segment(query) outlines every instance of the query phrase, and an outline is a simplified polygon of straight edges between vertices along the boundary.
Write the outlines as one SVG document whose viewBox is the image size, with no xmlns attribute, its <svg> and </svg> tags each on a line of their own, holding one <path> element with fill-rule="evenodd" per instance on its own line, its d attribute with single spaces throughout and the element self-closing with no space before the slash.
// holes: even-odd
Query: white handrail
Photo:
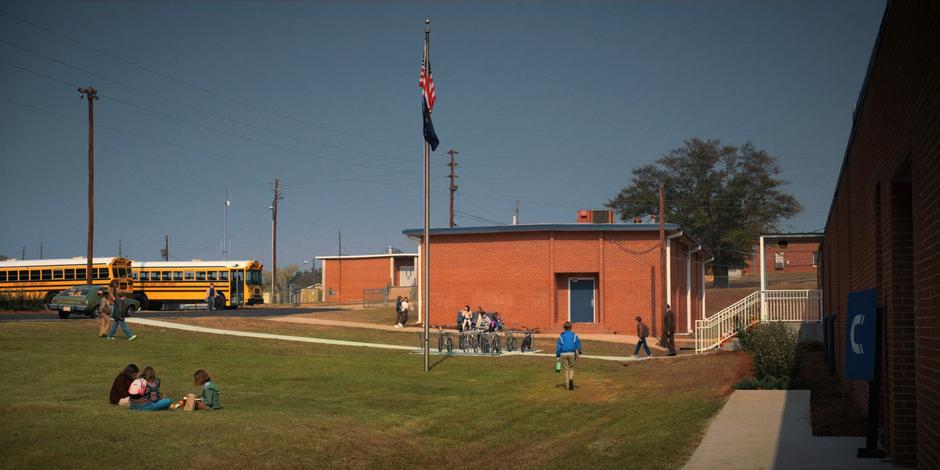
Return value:
<svg viewBox="0 0 940 470">
<path fill-rule="evenodd" d="M 696 353 L 702 352 L 716 348 L 729 339 L 737 335 L 738 331 L 761 321 L 761 306 L 762 298 L 767 308 L 766 322 L 819 322 L 822 318 L 822 295 L 820 290 L 758 290 L 709 317 L 695 322 L 695 347 Z"/>
</svg>

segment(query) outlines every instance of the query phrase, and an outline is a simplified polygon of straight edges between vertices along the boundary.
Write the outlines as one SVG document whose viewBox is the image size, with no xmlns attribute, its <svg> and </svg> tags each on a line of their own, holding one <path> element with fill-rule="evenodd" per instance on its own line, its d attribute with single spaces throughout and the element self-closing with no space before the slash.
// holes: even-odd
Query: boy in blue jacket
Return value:
<svg viewBox="0 0 940 470">
<path fill-rule="evenodd" d="M 565 380 L 564 385 L 569 390 L 574 390 L 574 382 L 573 382 L 575 362 L 582 353 L 580 340 L 576 334 L 571 331 L 573 324 L 569 321 L 564 324 L 564 330 L 560 335 L 556 347 L 556 356 L 561 362 L 565 371 Z"/>
</svg>

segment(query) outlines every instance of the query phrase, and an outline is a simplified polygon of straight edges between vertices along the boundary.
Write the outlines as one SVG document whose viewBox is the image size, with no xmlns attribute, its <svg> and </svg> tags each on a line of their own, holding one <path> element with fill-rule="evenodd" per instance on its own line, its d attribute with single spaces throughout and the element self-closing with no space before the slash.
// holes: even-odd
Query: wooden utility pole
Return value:
<svg viewBox="0 0 940 470">
<path fill-rule="evenodd" d="M 664 213 L 665 209 L 664 198 L 664 185 L 662 180 L 659 185 L 659 212 L 658 216 L 659 228 L 660 250 L 660 280 L 661 300 L 660 311 L 665 312 L 665 306 L 668 302 L 666 290 L 666 264 L 668 260 L 666 258 L 666 246 L 664 220 Z M 655 320 L 656 312 L 654 312 L 654 329 L 656 324 Z"/>
<path fill-rule="evenodd" d="M 163 256 L 165 261 L 169 260 L 168 239 L 168 234 L 165 234 L 165 244 L 162 253 Z"/>
<path fill-rule="evenodd" d="M 88 167 L 88 220 L 87 247 L 86 280 L 88 284 L 91 284 L 93 278 L 92 274 L 93 252 L 94 228 L 94 117 L 94 101 L 98 99 L 96 89 L 90 86 L 86 88 L 77 88 L 81 98 L 85 98 L 88 102 Z"/>
<path fill-rule="evenodd" d="M 39 258 L 40 260 L 44 259 L 43 256 L 44 256 L 43 251 L 43 242 L 40 242 L 40 249 L 39 254 L 40 252 Z"/>
<path fill-rule="evenodd" d="M 450 175 L 449 173 L 450 184 L 449 188 L 450 192 L 450 208 L 449 227 L 455 227 L 454 216 L 454 196 L 458 187 L 455 183 L 455 179 L 458 177 L 455 173 L 455 168 L 459 165 L 455 161 L 455 157 L 459 152 L 452 148 L 447 152 L 450 157 L 450 162 L 447 164 L 450 168 Z"/>
<path fill-rule="evenodd" d="M 22 249 L 21 260 L 25 259 L 26 250 L 26 246 L 24 245 L 23 244 Z"/>
<path fill-rule="evenodd" d="M 341 302 L 343 300 L 342 295 L 342 246 L 341 231 L 338 231 L 338 267 L 339 273 L 338 280 L 338 296 Z"/>
<path fill-rule="evenodd" d="M 274 195 L 271 207 L 272 213 L 272 294 L 272 303 L 276 302 L 277 298 L 277 231 L 278 209 L 278 202 L 282 197 L 279 190 L 279 179 L 275 177 L 274 190 Z"/>
<path fill-rule="evenodd" d="M 119 257 L 122 257 L 122 240 L 119 240 L 118 248 L 119 254 L 118 252 Z"/>
</svg>

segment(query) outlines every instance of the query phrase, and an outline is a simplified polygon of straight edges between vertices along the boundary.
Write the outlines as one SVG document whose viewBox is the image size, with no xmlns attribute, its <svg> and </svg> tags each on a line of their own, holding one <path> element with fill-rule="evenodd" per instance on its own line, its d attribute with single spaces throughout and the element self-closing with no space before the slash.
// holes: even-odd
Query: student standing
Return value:
<svg viewBox="0 0 940 470">
<path fill-rule="evenodd" d="M 215 310 L 216 289 L 215 288 L 214 283 L 210 283 L 208 288 L 206 294 L 205 300 L 207 305 L 207 310 L 211 311 Z"/>
<path fill-rule="evenodd" d="M 665 346 L 667 346 L 669 352 L 668 356 L 676 356 L 675 337 L 674 339 L 676 328 L 676 317 L 669 304 L 666 304 L 666 310 L 663 321 L 664 321 L 664 331 L 663 335 Z"/>
<path fill-rule="evenodd" d="M 401 328 L 401 320 L 402 300 L 402 296 L 397 296 L 396 305 L 395 304 L 396 316 L 396 322 L 395 326 L 398 328 Z"/>
<path fill-rule="evenodd" d="M 113 305 L 110 293 L 104 290 L 97 290 L 98 301 L 99 321 L 99 337 L 107 337 L 107 333 L 111 325 L 111 312 Z"/>
<path fill-rule="evenodd" d="M 127 309 L 126 300 L 126 296 L 124 293 L 120 293 L 117 300 L 114 305 L 112 311 L 112 324 L 107 336 L 107 340 L 113 340 L 117 327 L 121 327 L 128 340 L 133 341 L 138 335 L 133 334 L 125 322 L 125 318 Z"/>
<path fill-rule="evenodd" d="M 564 385 L 569 390 L 574 390 L 574 385 L 573 379 L 575 363 L 582 353 L 582 349 L 580 340 L 576 334 L 571 331 L 573 324 L 569 321 L 564 323 L 564 330 L 560 335 L 556 347 L 556 359 L 561 361 L 565 372 L 565 380 Z"/>
<path fill-rule="evenodd" d="M 636 317 L 637 327 L 636 325 L 638 341 L 634 353 L 634 357 L 639 357 L 639 352 L 642 345 L 648 357 L 653 356 L 647 343 L 647 339 L 649 335 L 649 330 L 648 326 L 643 323 L 642 318 L 639 316 Z"/>
<path fill-rule="evenodd" d="M 408 297 L 404 297 L 402 301 L 401 310 L 401 315 L 400 322 L 398 327 L 400 328 L 404 327 L 407 323 L 408 319 L 408 313 L 411 308 Z"/>
</svg>

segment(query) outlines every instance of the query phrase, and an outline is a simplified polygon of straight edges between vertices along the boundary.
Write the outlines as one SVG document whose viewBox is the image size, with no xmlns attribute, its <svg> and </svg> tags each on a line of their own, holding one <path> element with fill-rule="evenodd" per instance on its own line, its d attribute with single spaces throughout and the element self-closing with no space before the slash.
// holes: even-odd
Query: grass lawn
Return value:
<svg viewBox="0 0 940 470">
<path fill-rule="evenodd" d="M 10 322 L 0 324 L 0 456 L 0 468 L 29 468 L 59 465 L 71 468 L 114 468 L 138 463 L 149 468 L 331 468 L 471 467 L 476 468 L 679 468 L 687 459 L 733 384 L 751 368 L 746 354 L 728 353 L 629 364 L 584 360 L 579 363 L 575 391 L 562 390 L 551 359 L 527 357 L 485 358 L 432 358 L 436 363 L 430 375 L 421 371 L 422 356 L 396 352 L 227 337 L 134 326 L 141 339 L 133 342 L 97 339 L 93 322 Z M 163 391 L 174 398 L 194 390 L 190 376 L 196 368 L 206 368 L 221 387 L 223 410 L 208 412 L 134 412 L 107 404 L 107 395 L 113 378 L 128 362 L 155 367 L 162 379 Z"/>
<path fill-rule="evenodd" d="M 322 319 L 381 324 L 391 326 L 395 324 L 396 316 L 394 306 L 390 307 L 365 308 L 361 309 L 343 309 L 339 310 L 298 315 L 298 316 Z M 417 320 L 417 313 L 410 313 L 409 320 L 412 324 Z"/>
<path fill-rule="evenodd" d="M 415 331 L 389 330 L 377 330 L 347 327 L 312 325 L 274 321 L 260 318 L 224 317 L 194 317 L 188 318 L 161 319 L 161 320 L 205 327 L 276 334 L 379 343 L 419 347 L 418 337 Z M 582 340 L 582 348 L 586 355 L 631 356 L 636 344 Z M 557 339 L 536 337 L 534 341 L 535 349 L 554 354 Z M 436 349 L 438 336 L 433 328 L 431 334 L 432 343 L 431 347 Z M 320 314 L 310 315 L 297 315 L 299 317 L 320 318 Z M 452 334 L 455 345 L 459 338 Z M 522 336 L 517 335 L 517 341 L 521 342 Z M 657 352 L 662 356 L 666 352 Z"/>
</svg>

